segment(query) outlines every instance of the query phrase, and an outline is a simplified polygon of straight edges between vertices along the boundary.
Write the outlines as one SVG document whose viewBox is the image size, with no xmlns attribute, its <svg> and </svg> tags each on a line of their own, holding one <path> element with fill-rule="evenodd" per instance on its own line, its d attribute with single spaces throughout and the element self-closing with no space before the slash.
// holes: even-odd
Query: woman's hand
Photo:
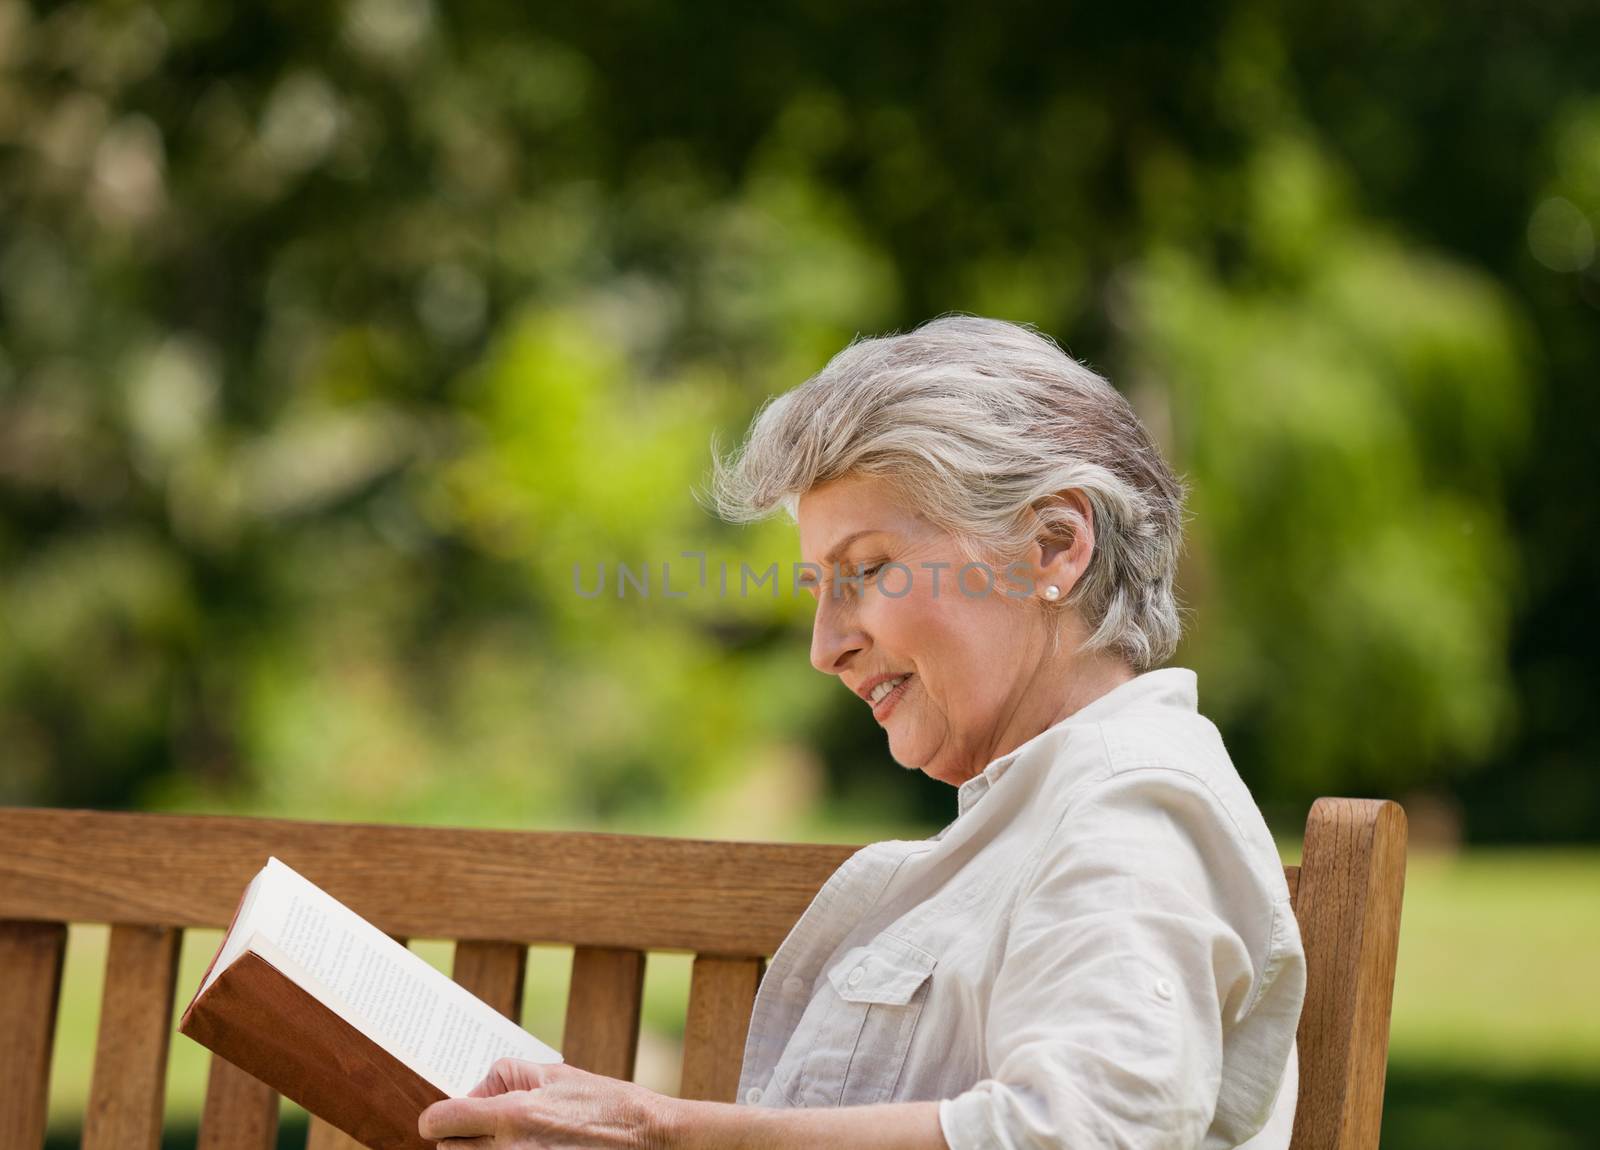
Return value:
<svg viewBox="0 0 1600 1150">
<path fill-rule="evenodd" d="M 664 1150 L 667 1104 L 672 1100 L 632 1083 L 597 1075 L 563 1064 L 540 1064 L 501 1058 L 467 1098 L 445 1099 L 425 1109 L 419 1119 L 419 1131 L 425 1139 L 438 1141 L 441 1150 Z"/>
</svg>

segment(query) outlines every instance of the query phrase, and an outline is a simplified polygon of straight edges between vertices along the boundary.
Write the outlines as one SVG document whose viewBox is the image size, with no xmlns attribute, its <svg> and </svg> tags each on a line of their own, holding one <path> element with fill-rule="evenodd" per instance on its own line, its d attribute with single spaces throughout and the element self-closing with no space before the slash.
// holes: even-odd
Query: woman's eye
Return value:
<svg viewBox="0 0 1600 1150">
<path fill-rule="evenodd" d="M 867 582 L 871 580 L 889 564 L 887 560 L 849 564 L 842 564 L 835 569 L 835 577 L 826 580 L 832 598 L 839 598 L 846 595 L 859 594 Z"/>
<path fill-rule="evenodd" d="M 856 570 L 858 577 L 864 580 L 872 579 L 887 565 L 886 561 L 877 561 L 858 565 Z"/>
</svg>

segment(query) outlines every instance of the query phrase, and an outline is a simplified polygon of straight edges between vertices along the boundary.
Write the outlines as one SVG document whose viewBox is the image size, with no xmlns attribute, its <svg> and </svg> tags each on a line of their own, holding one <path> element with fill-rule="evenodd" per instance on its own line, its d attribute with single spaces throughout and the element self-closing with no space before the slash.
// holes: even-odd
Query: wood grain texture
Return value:
<svg viewBox="0 0 1600 1150">
<path fill-rule="evenodd" d="M 733 1101 L 762 960 L 753 956 L 772 953 L 825 880 L 855 846 L 743 843 L 593 834 L 505 832 L 0 808 L 0 1034 L 23 1036 L 0 1047 L 0 1082 L 23 1084 L 20 1090 L 0 1090 L 0 1147 L 38 1145 L 66 920 L 114 923 L 100 1040 L 83 1145 L 88 1150 L 152 1148 L 158 1135 L 179 927 L 226 925 L 244 885 L 273 853 L 396 937 L 456 938 L 455 979 L 511 1017 L 518 1017 L 527 942 L 555 942 L 576 946 L 563 1052 L 572 1064 L 620 1077 L 633 1076 L 646 950 L 697 951 L 687 1020 L 682 1097 Z M 1373 1150 L 1380 1118 L 1404 870 L 1405 819 L 1395 804 L 1324 798 L 1308 820 L 1303 864 L 1284 868 L 1307 952 L 1309 986 L 1299 1032 L 1301 1079 L 1293 1150 Z M 265 1097 L 215 1067 L 201 1147 L 270 1146 Z M 355 1150 L 360 1144 L 323 1122 L 312 1123 L 310 1150 Z"/>
<path fill-rule="evenodd" d="M 731 1102 L 735 1100 L 752 1009 L 765 962 L 759 958 L 731 958 L 701 955 L 694 959 L 684 1045 L 683 1073 L 679 1096 L 688 1099 Z"/>
<path fill-rule="evenodd" d="M 0 808 L 0 919 L 225 927 L 241 891 L 272 853 L 381 928 L 408 937 L 556 943 L 631 949 L 747 954 L 772 954 L 828 876 L 857 848 L 853 846 L 745 843 L 577 832 L 546 833 L 320 823 L 233 817 Z"/>
<path fill-rule="evenodd" d="M 452 976 L 456 982 L 514 1022 L 520 1023 L 527 956 L 526 947 L 519 943 L 469 940 L 456 945 L 453 958 Z"/>
<path fill-rule="evenodd" d="M 1291 1150 L 1374 1150 L 1378 1146 L 1405 866 L 1406 822 L 1402 809 L 1392 802 L 1324 798 L 1315 803 L 1308 819 L 1295 908 L 1307 958 L 1307 990 L 1298 1033 L 1300 1089 Z"/>
<path fill-rule="evenodd" d="M 567 1063 L 590 1072 L 631 1081 L 635 1071 L 646 957 L 642 951 L 611 948 L 577 947 L 574 952 L 561 1054 Z"/>
<path fill-rule="evenodd" d="M 46 1125 L 50 1061 L 67 932 L 62 924 L 27 922 L 0 922 L 0 1147 L 37 1150 L 43 1142 Z"/>
<path fill-rule="evenodd" d="M 181 934 L 176 928 L 119 925 L 111 929 L 102 1002 L 98 1041 L 82 1138 L 82 1150 L 159 1150 L 167 1057 L 172 1029 L 173 999 Z"/>
<path fill-rule="evenodd" d="M 276 1145 L 279 1121 L 279 1097 L 276 1092 L 249 1074 L 221 1057 L 212 1056 L 207 1090 L 199 1130 L 197 1150 L 272 1150 Z"/>
<path fill-rule="evenodd" d="M 313 1116 L 310 1121 L 306 1146 L 308 1150 L 366 1150 L 364 1144 L 323 1120 Z"/>
</svg>

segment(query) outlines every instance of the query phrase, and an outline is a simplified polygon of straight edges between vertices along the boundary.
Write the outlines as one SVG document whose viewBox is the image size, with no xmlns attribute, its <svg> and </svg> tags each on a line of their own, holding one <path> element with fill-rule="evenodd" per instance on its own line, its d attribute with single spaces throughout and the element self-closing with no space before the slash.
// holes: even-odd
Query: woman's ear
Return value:
<svg viewBox="0 0 1600 1150">
<path fill-rule="evenodd" d="M 1053 585 L 1060 589 L 1059 599 L 1065 599 L 1087 568 L 1094 546 L 1094 524 L 1092 503 L 1081 489 L 1074 488 L 1063 491 L 1052 497 L 1076 512 L 1077 523 L 1063 522 L 1059 514 L 1046 517 L 1042 529 L 1044 533 L 1035 547 L 1036 586 L 1041 589 Z"/>
</svg>

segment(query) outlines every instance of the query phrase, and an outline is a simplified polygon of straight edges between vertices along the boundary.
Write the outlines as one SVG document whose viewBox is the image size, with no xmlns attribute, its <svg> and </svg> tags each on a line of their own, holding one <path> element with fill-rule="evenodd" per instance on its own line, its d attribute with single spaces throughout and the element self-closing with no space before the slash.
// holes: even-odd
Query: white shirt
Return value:
<svg viewBox="0 0 1600 1150">
<path fill-rule="evenodd" d="M 758 990 L 744 1054 L 738 1101 L 774 1107 L 837 1106 L 940 1099 L 939 1120 L 950 1150 L 1007 1150 L 1234 1147 L 1285 1150 L 1298 1089 L 1294 1037 L 1304 992 L 1305 962 L 1281 862 L 1259 810 L 1231 763 L 1215 726 L 1198 713 L 1194 671 L 1174 666 L 1137 675 L 995 761 L 958 789 L 958 816 L 932 839 L 866 845 L 831 876 L 778 949 Z"/>
</svg>

